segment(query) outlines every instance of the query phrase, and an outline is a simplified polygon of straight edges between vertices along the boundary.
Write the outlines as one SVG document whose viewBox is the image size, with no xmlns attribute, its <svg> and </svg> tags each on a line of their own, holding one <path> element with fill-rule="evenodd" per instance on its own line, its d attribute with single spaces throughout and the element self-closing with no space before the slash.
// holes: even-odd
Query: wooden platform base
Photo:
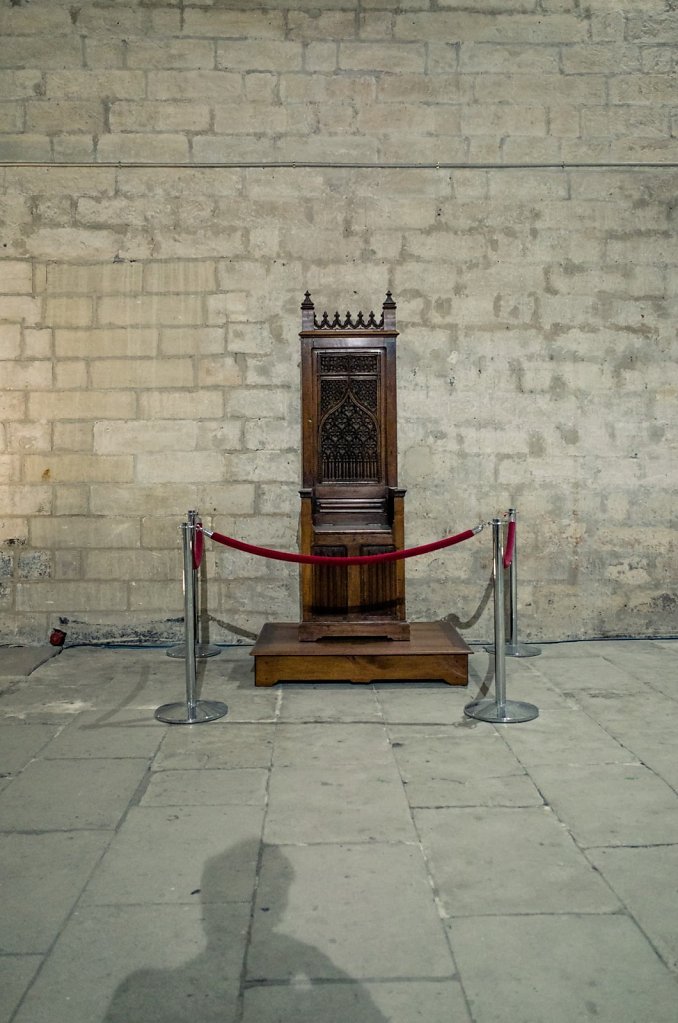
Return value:
<svg viewBox="0 0 678 1023">
<path fill-rule="evenodd" d="M 441 680 L 451 685 L 468 685 L 468 657 L 472 652 L 451 625 L 440 623 L 415 623 L 411 625 L 410 640 L 406 642 L 373 639 L 321 640 L 314 643 L 299 642 L 297 623 L 266 623 L 250 654 L 255 658 L 255 686 L 271 686 L 281 681 L 307 681 L 318 682 L 347 681 L 358 683 L 389 680 L 408 681 L 422 681 Z"/>
</svg>

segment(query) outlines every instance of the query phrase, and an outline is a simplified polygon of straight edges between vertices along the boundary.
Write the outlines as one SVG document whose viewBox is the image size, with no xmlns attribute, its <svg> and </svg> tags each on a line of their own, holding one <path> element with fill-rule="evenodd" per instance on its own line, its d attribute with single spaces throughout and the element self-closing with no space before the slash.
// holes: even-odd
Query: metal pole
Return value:
<svg viewBox="0 0 678 1023">
<path fill-rule="evenodd" d="M 194 569 L 191 558 L 191 570 L 190 577 L 192 581 L 194 593 L 193 600 L 193 611 L 195 623 L 196 645 L 196 657 L 205 658 L 218 655 L 221 651 L 217 646 L 201 642 L 199 636 L 199 610 L 200 604 L 198 586 L 199 582 L 198 571 Z M 200 523 L 198 510 L 192 509 L 187 511 L 187 519 L 191 532 L 191 550 L 195 538 L 194 533 L 196 525 Z M 179 659 L 185 658 L 186 644 L 179 644 L 171 647 L 167 650 L 167 656 Z M 184 566 L 184 573 L 187 567 Z"/>
<path fill-rule="evenodd" d="M 467 704 L 464 710 L 465 716 L 491 723 L 504 724 L 528 721 L 537 717 L 539 712 L 537 707 L 528 703 L 517 701 L 507 701 L 506 696 L 505 653 L 505 611 L 504 588 L 503 549 L 501 534 L 502 522 L 498 517 L 492 520 L 493 534 L 494 625 L 495 699 L 479 699 Z"/>
<path fill-rule="evenodd" d="M 514 536 L 513 555 L 509 567 L 509 606 L 510 616 L 508 641 L 506 645 L 506 655 L 513 657 L 528 657 L 540 655 L 542 651 L 539 647 L 518 642 L 518 608 L 517 585 L 517 527 L 516 525 Z M 517 518 L 517 510 L 511 507 L 508 511 L 508 522 L 516 524 Z"/>
<path fill-rule="evenodd" d="M 155 710 L 155 718 L 168 724 L 190 724 L 203 723 L 223 717 L 228 711 L 227 706 L 221 702 L 197 700 L 196 660 L 196 629 L 195 592 L 193 562 L 193 534 L 195 527 L 195 520 L 181 524 L 183 544 L 183 577 L 184 607 L 186 704 L 177 703 L 164 705 Z"/>
<path fill-rule="evenodd" d="M 492 520 L 493 536 L 493 568 L 494 590 L 494 632 L 495 636 L 494 653 L 496 703 L 497 712 L 502 715 L 505 713 L 506 695 L 505 650 L 505 607 L 504 590 L 503 549 L 501 539 L 501 520 L 496 518 Z"/>
</svg>

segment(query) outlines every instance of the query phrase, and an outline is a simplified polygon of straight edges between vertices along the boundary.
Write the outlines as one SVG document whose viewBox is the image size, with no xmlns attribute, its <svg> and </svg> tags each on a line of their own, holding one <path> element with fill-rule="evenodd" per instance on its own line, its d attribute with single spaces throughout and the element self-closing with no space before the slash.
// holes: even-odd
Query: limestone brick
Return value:
<svg viewBox="0 0 678 1023">
<path fill-rule="evenodd" d="M 19 356 L 21 348 L 21 329 L 20 324 L 4 324 L 0 323 L 0 360 L 11 360 L 15 359 Z"/>
<path fill-rule="evenodd" d="M 146 263 L 143 269 L 143 287 L 146 292 L 160 292 L 179 293 L 188 292 L 199 293 L 213 290 L 215 286 L 215 262 L 211 260 L 199 261 L 172 260 L 165 262 L 152 262 Z"/>
<path fill-rule="evenodd" d="M 203 103 L 192 102 L 152 101 L 137 101 L 118 100 L 111 104 L 109 117 L 110 131 L 115 132 L 146 132 L 161 131 L 165 132 L 202 131 L 209 129 L 211 117 L 210 107 Z"/>
<path fill-rule="evenodd" d="M 302 65 L 302 44 L 294 41 L 277 41 L 264 39 L 222 42 L 218 40 L 216 47 L 216 67 L 227 70 L 282 72 L 300 70 Z"/>
<path fill-rule="evenodd" d="M 143 485 L 158 483 L 167 483 L 177 480 L 196 483 L 220 482 L 223 478 L 223 458 L 219 452 L 197 452 L 173 451 L 171 459 L 164 453 L 138 454 L 135 459 L 135 470 L 136 480 Z"/>
<path fill-rule="evenodd" d="M 231 355 L 222 355 L 218 357 L 202 358 L 198 360 L 197 374 L 199 386 L 204 387 L 231 387 L 236 386 L 242 382 L 242 371 L 236 359 Z"/>
<path fill-rule="evenodd" d="M 20 516 L 24 518 L 28 516 L 48 516 L 52 510 L 53 502 L 52 487 L 47 485 L 33 486 L 24 484 L 0 485 L 0 498 L 4 512 L 7 517 L 14 516 Z M 32 521 L 39 521 L 37 518 Z"/>
<path fill-rule="evenodd" d="M 112 581 L 96 582 L 74 581 L 62 579 L 48 582 L 31 581 L 18 583 L 16 589 L 16 607 L 18 611 L 42 611 L 68 615 L 77 612 L 87 612 L 94 608 L 104 611 L 115 611 L 127 608 L 127 588 L 124 583 Z"/>
<path fill-rule="evenodd" d="M 0 65 L 5 69 L 59 69 L 65 66 L 80 67 L 82 59 L 81 41 L 76 34 L 55 34 L 36 24 L 35 35 L 10 34 L 4 31 L 0 35 Z"/>
<path fill-rule="evenodd" d="M 425 51 L 424 46 L 416 43 L 392 43 L 385 45 L 366 42 L 354 43 L 341 43 L 339 54 L 339 68 L 345 71 L 363 71 L 367 70 L 387 72 L 395 67 L 404 72 L 423 72 L 425 65 Z"/>
<path fill-rule="evenodd" d="M 82 391 L 69 391 L 37 393 L 30 393 L 28 403 L 28 419 L 41 421 L 45 419 L 63 420 L 130 419 L 136 411 L 136 399 L 133 393 L 125 391 L 112 392 L 91 390 L 86 392 Z"/>
<path fill-rule="evenodd" d="M 142 326 L 158 324 L 176 325 L 193 323 L 200 325 L 203 320 L 203 296 L 199 293 L 193 294 L 145 295 L 129 296 L 123 303 L 117 298 L 103 296 L 97 304 L 97 321 L 100 325 L 121 326 Z"/>
<path fill-rule="evenodd" d="M 158 349 L 158 332 L 156 328 L 128 327 L 126 328 L 99 328 L 75 329 L 57 328 L 54 332 L 54 343 L 57 356 L 63 358 L 94 358 L 103 356 L 141 358 L 154 356 Z"/>
<path fill-rule="evenodd" d="M 19 361 L 5 362 L 2 367 L 3 386 L 9 390 L 16 390 L 39 391 L 49 389 L 52 385 L 52 365 L 50 361 L 43 361 L 25 362 Z"/>
<path fill-rule="evenodd" d="M 238 100 L 242 96 L 243 84 L 241 73 L 208 70 L 200 71 L 170 71 L 159 70 L 147 72 L 148 99 L 153 100 L 166 100 L 197 99 L 205 102 L 220 103 Z M 132 99 L 142 94 L 142 88 L 135 90 L 128 98 Z"/>
<path fill-rule="evenodd" d="M 157 162 L 184 163 L 188 161 L 189 145 L 185 135 L 178 133 L 164 133 L 156 134 L 148 132 L 129 133 L 119 132 L 100 136 L 97 149 L 98 160 L 105 162 L 135 162 L 146 163 Z"/>
<path fill-rule="evenodd" d="M 142 391 L 139 396 L 139 413 L 142 418 L 153 420 L 182 419 L 195 418 L 199 420 L 204 418 L 213 419 L 223 415 L 224 405 L 223 393 L 217 389 L 205 389 L 198 391 L 180 389 L 167 391 Z M 120 418 L 132 418 L 133 412 Z M 103 415 L 95 418 L 115 418 Z"/>
<path fill-rule="evenodd" d="M 116 388 L 167 388 L 192 386 L 194 371 L 192 360 L 176 358 L 163 360 L 133 359 L 128 360 L 112 359 L 91 360 L 90 371 L 93 388 L 97 389 Z"/>
<path fill-rule="evenodd" d="M 28 454 L 24 456 L 24 475 L 26 482 L 50 481 L 56 483 L 71 483 L 85 480 L 101 482 L 108 481 L 127 482 L 133 478 L 133 461 L 131 456 L 107 456 L 78 453 L 76 454 L 51 454 L 47 456 L 43 454 Z"/>
<path fill-rule="evenodd" d="M 155 69 L 170 70 L 210 70 L 214 69 L 214 43 L 208 39 L 156 39 L 152 38 L 130 40 L 126 52 L 127 68 L 149 70 Z"/>
</svg>

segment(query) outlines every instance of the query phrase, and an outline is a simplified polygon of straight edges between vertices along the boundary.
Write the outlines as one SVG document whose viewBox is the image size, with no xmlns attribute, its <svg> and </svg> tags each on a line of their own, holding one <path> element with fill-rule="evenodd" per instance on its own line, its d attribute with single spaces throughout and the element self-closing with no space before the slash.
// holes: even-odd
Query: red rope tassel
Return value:
<svg viewBox="0 0 678 1023">
<path fill-rule="evenodd" d="M 514 554 L 515 542 L 516 524 L 515 520 L 510 520 L 508 523 L 506 548 L 503 557 L 503 566 L 506 570 L 511 565 Z"/>
<path fill-rule="evenodd" d="M 345 557 L 332 557 L 285 552 L 258 546 L 243 542 L 216 532 L 202 529 L 202 531 L 213 540 L 234 549 L 270 559 L 305 564 L 328 565 L 359 565 L 401 560 L 452 546 L 469 539 L 482 530 L 483 524 L 450 537 L 420 546 L 380 554 Z"/>
<path fill-rule="evenodd" d="M 202 561 L 204 542 L 204 536 L 202 524 L 197 522 L 193 533 L 192 552 L 192 557 L 193 569 L 195 570 L 199 569 Z"/>
</svg>

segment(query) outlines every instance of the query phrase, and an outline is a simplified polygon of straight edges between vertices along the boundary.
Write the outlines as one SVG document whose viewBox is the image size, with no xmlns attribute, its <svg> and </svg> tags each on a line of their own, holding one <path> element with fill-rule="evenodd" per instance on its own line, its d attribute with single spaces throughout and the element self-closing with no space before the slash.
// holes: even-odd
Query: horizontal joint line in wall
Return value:
<svg viewBox="0 0 678 1023">
<path fill-rule="evenodd" d="M 0 161 L 0 169 L 42 168 L 46 169 L 57 168 L 92 169 L 97 168 L 120 169 L 220 170 L 225 169 L 314 169 L 409 170 L 573 170 L 602 169 L 606 170 L 627 169 L 678 169 L 678 162 L 562 162 L 540 163 L 484 163 L 438 162 L 434 163 L 392 162 L 368 162 L 274 161 L 264 162 L 236 161 L 230 162 L 188 163 L 156 162 L 106 162 Z"/>
</svg>

